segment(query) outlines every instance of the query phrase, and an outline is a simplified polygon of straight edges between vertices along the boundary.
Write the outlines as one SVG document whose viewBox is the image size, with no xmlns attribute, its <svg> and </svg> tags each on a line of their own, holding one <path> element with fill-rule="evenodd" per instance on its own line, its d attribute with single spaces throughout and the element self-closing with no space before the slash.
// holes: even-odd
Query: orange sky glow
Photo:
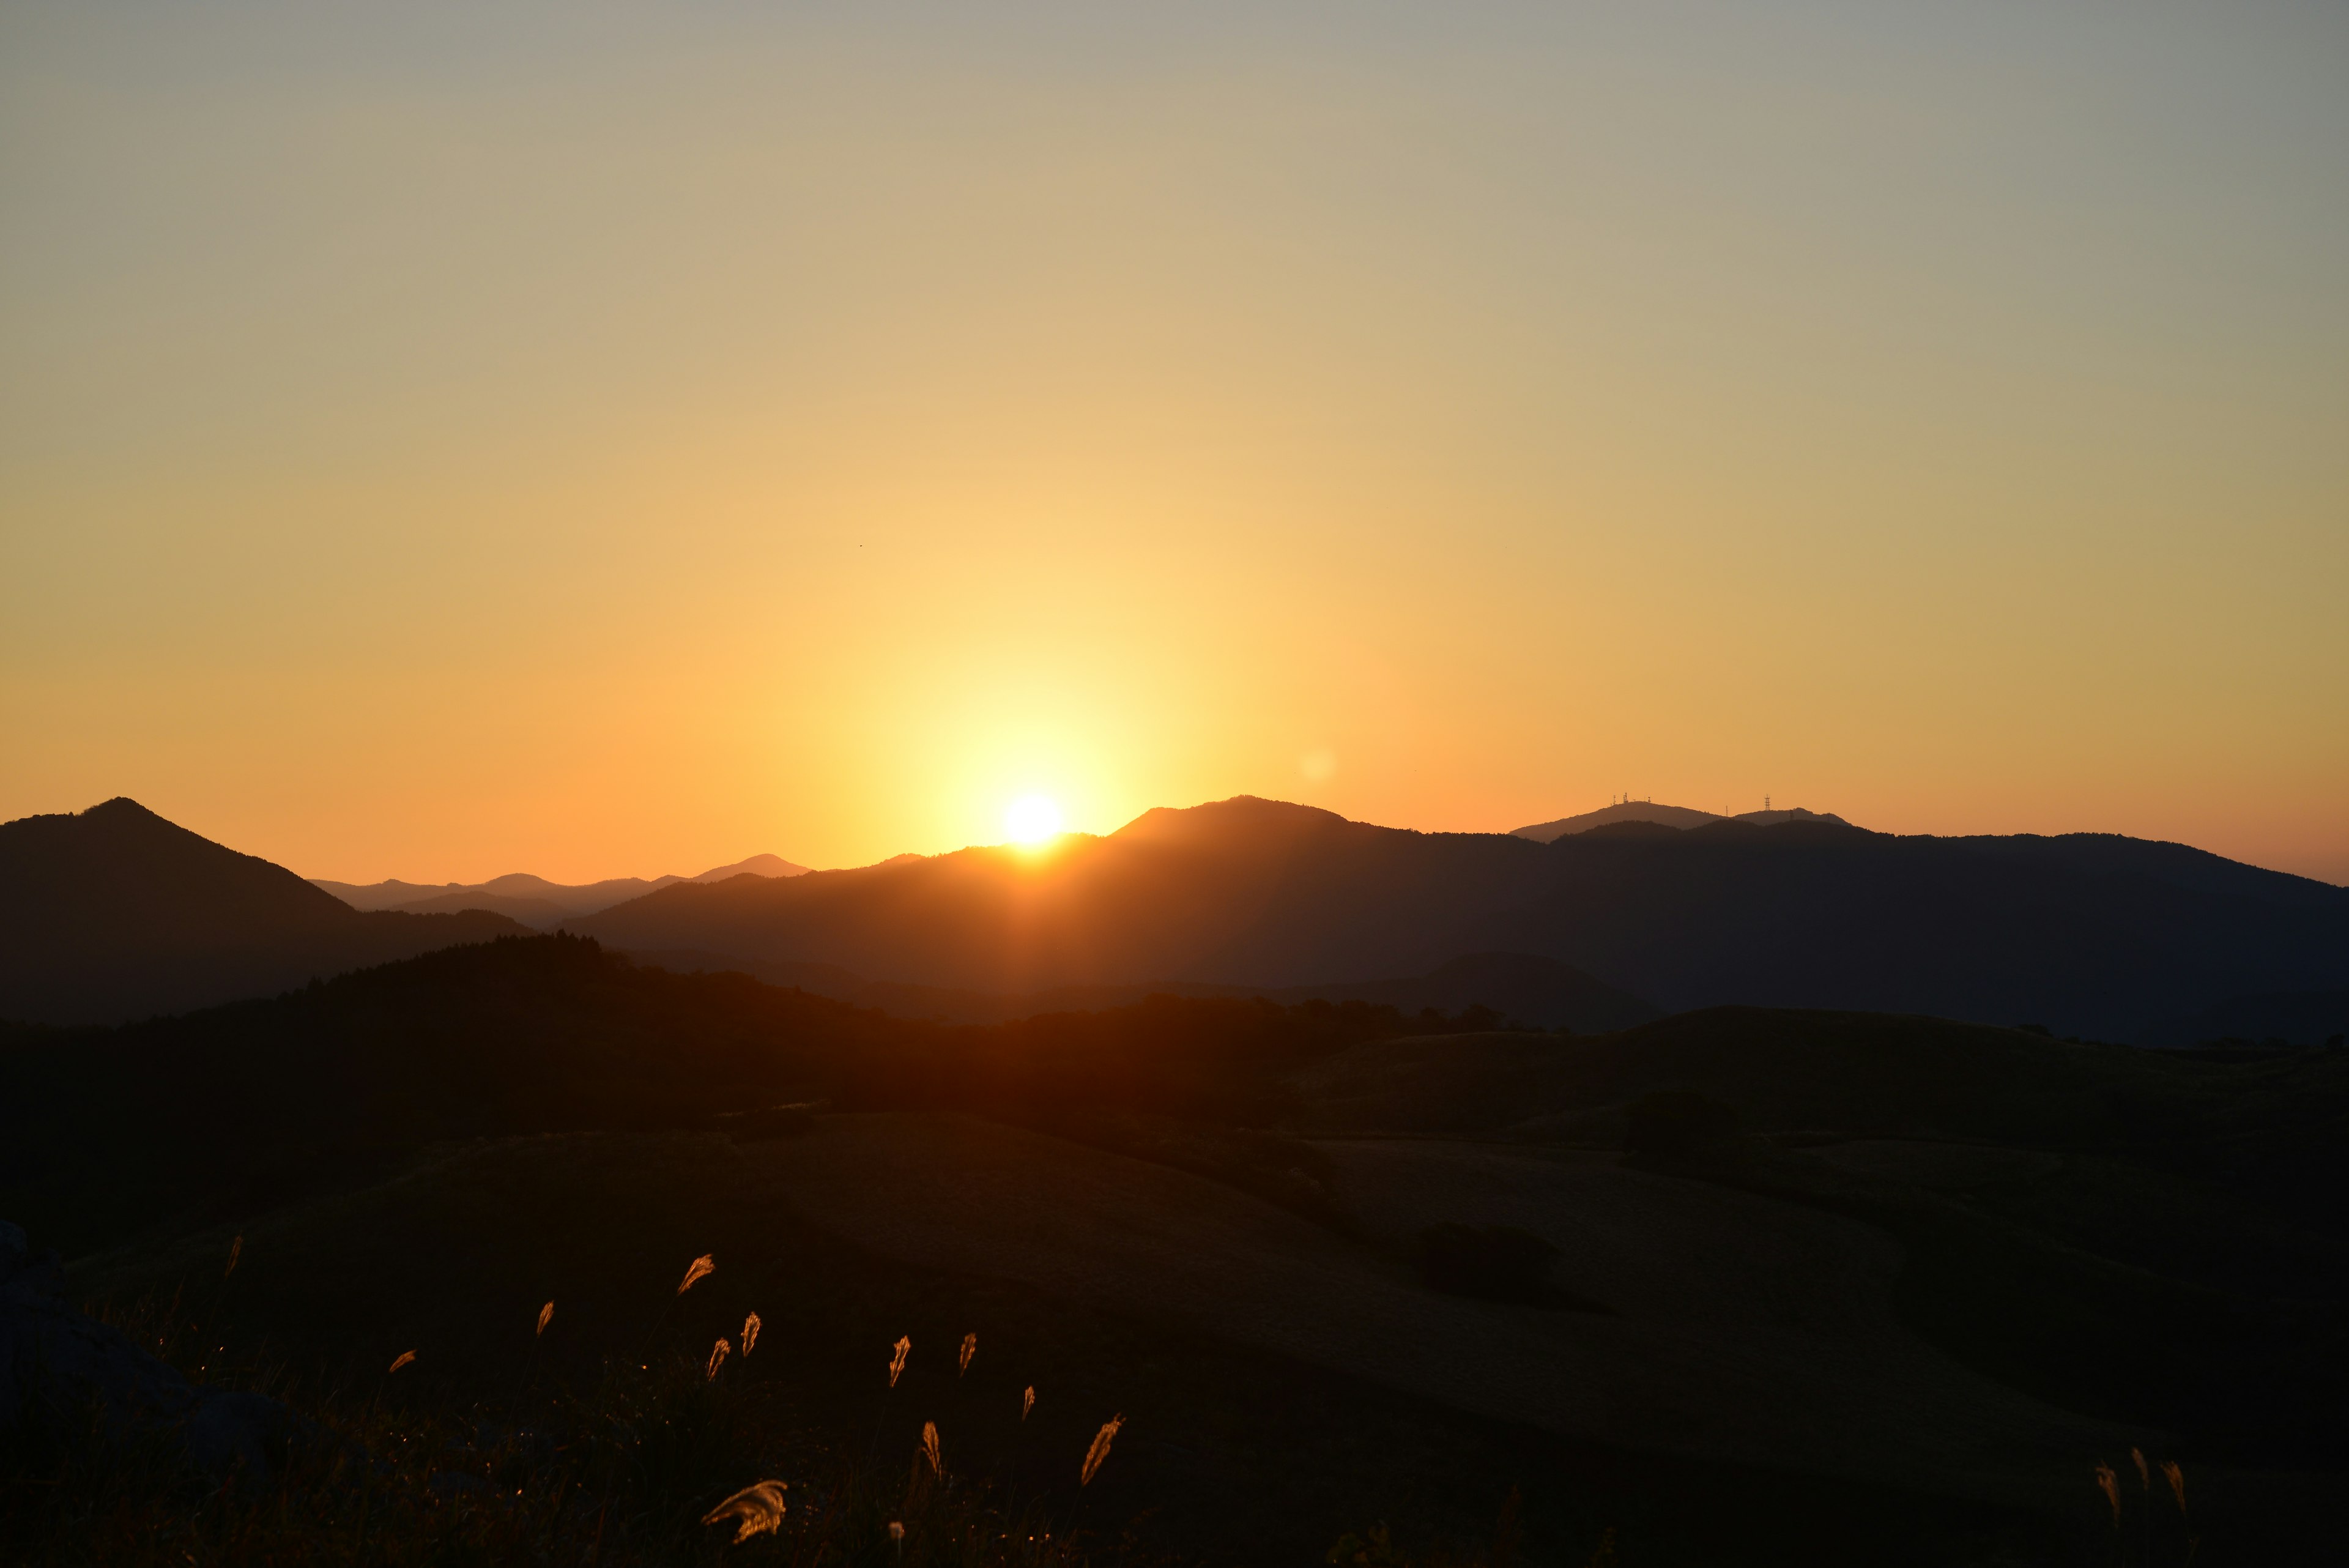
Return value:
<svg viewBox="0 0 2349 1568">
<path fill-rule="evenodd" d="M 120 795 L 307 875 L 357 880 L 689 874 L 762 850 L 820 867 L 1002 840 L 1011 802 L 1048 796 L 1072 829 L 1105 833 L 1148 808 L 1257 793 L 1420 829 L 1503 830 L 1635 795 L 1724 812 L 1796 804 L 1902 833 L 2120 831 L 2349 883 L 2349 36 L 2339 7 L 1959 9 L 1942 18 L 1810 4 L 1612 7 L 1288 8 L 761 11 L 10 7 L 0 50 L 0 818 Z"/>
</svg>

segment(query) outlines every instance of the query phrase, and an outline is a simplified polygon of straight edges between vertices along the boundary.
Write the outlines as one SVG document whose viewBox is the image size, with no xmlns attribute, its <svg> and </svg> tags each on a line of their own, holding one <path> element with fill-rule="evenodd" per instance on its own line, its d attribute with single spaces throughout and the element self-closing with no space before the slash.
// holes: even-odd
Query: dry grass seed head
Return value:
<svg viewBox="0 0 2349 1568">
<path fill-rule="evenodd" d="M 934 1422 L 926 1421 L 922 1429 L 921 1443 L 921 1452 L 931 1467 L 935 1476 L 942 1475 L 938 1432 Z"/>
<path fill-rule="evenodd" d="M 1109 1454 L 1115 1435 L 1122 1426 L 1123 1418 L 1121 1414 L 1114 1417 L 1102 1428 L 1091 1445 L 1081 1473 L 1081 1487 L 1088 1484 Z"/>
<path fill-rule="evenodd" d="M 902 1336 L 893 1346 L 893 1355 L 888 1371 L 888 1386 L 894 1389 L 905 1367 L 910 1349 L 910 1336 Z"/>
<path fill-rule="evenodd" d="M 717 1371 L 732 1348 L 730 1342 L 722 1336 L 716 1340 L 708 1364 L 706 1380 L 714 1380 Z"/>
<path fill-rule="evenodd" d="M 753 1349 L 762 1324 L 760 1316 L 752 1311 L 746 1317 L 741 1333 L 740 1352 L 747 1356 Z"/>
<path fill-rule="evenodd" d="M 395 1373 L 416 1360 L 418 1353 L 412 1349 L 399 1355 L 388 1366 L 386 1376 Z"/>
<path fill-rule="evenodd" d="M 967 1372 L 975 1354 L 978 1339 L 976 1332 L 966 1334 L 961 1345 L 958 1355 L 958 1376 Z"/>
<path fill-rule="evenodd" d="M 2159 1467 L 2173 1493 L 2181 1515 L 2187 1512 L 2184 1484 L 2181 1469 L 2175 1460 L 2165 1460 Z"/>
<path fill-rule="evenodd" d="M 714 1272 L 714 1260 L 712 1255 L 705 1254 L 694 1260 L 689 1266 L 682 1281 L 677 1289 L 677 1294 L 681 1295 L 698 1281 Z"/>
<path fill-rule="evenodd" d="M 776 1531 L 784 1514 L 786 1483 L 772 1480 L 760 1481 L 733 1494 L 703 1517 L 703 1524 L 715 1524 L 730 1519 L 740 1521 L 733 1541 L 738 1543 L 758 1534 Z"/>
<path fill-rule="evenodd" d="M 2149 1493 L 2149 1474 L 2147 1463 L 2141 1449 L 2133 1446 L 2130 1451 L 2132 1459 L 2140 1477 L 2141 1490 Z"/>
<path fill-rule="evenodd" d="M 2099 1462 L 2095 1467 L 2095 1477 L 2099 1489 L 2105 1495 L 2110 1506 L 2114 1526 L 2118 1527 L 2120 1507 L 2119 1493 L 2116 1473 L 2108 1465 Z"/>
<path fill-rule="evenodd" d="M 537 1317 L 534 1334 L 542 1336 L 550 1323 L 554 1309 L 554 1303 L 550 1300 L 542 1308 Z"/>
<path fill-rule="evenodd" d="M 1021 1407 L 1021 1418 L 1023 1422 L 1028 1417 L 1035 1402 L 1036 1393 L 1033 1386 L 1030 1386 L 1024 1390 Z"/>
<path fill-rule="evenodd" d="M 232 1274 L 241 1257 L 243 1239 L 241 1233 L 233 1237 L 227 1262 L 223 1272 L 223 1279 Z"/>
</svg>

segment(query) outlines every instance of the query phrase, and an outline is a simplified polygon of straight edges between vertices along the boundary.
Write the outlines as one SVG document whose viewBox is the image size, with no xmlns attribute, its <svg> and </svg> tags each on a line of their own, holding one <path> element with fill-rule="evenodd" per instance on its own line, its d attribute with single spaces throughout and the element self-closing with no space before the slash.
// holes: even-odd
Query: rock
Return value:
<svg viewBox="0 0 2349 1568">
<path fill-rule="evenodd" d="M 266 1397 L 195 1385 L 118 1330 L 88 1317 L 70 1302 L 61 1264 L 53 1253 L 36 1257 L 21 1227 L 0 1220 L 0 1442 L 17 1444 L 65 1438 L 94 1414 L 98 1431 L 109 1441 L 121 1442 L 160 1430 L 176 1433 L 192 1467 L 218 1480 L 242 1470 L 257 1478 L 272 1475 L 295 1440 L 316 1436 L 313 1426 Z"/>
</svg>

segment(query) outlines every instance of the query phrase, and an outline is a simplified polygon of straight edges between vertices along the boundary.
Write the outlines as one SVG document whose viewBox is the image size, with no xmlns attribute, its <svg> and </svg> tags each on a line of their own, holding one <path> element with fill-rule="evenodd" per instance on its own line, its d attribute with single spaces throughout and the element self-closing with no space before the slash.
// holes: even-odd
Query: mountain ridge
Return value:
<svg viewBox="0 0 2349 1568">
<path fill-rule="evenodd" d="M 267 993 L 351 969 L 409 957 L 432 949 L 516 933 L 524 928 L 494 913 L 419 914 L 357 911 L 280 866 L 229 848 L 170 822 L 127 797 L 117 797 L 78 814 L 40 815 L 0 825 L 0 1017 L 46 1023 L 112 1023 Z"/>
<path fill-rule="evenodd" d="M 1769 809 L 1730 815 L 1647 801 L 1622 801 L 1597 810 L 1510 830 L 1512 835 L 1547 844 L 1565 836 L 1628 822 L 1650 823 L 1677 829 L 1689 829 L 1723 821 L 1744 822 L 1760 826 L 1792 821 L 1813 821 L 1848 826 L 1845 819 L 1832 813 L 1815 813 L 1803 808 Z"/>
<path fill-rule="evenodd" d="M 526 873 L 508 873 L 480 883 L 412 884 L 395 878 L 364 886 L 324 878 L 308 878 L 311 884 L 360 910 L 395 909 L 419 913 L 487 909 L 539 929 L 550 929 L 569 918 L 588 914 L 680 882 L 710 883 L 743 875 L 775 878 L 803 875 L 810 869 L 763 852 L 688 878 L 670 874 L 653 878 L 620 877 L 577 885 L 560 884 Z"/>
<path fill-rule="evenodd" d="M 1014 992 L 1168 980 L 1281 989 L 1340 973 L 1419 975 L 1463 953 L 1506 951 L 1555 959 L 1669 1011 L 1730 1003 L 1913 1012 L 2120 1039 L 2226 997 L 2349 984 L 2349 891 L 2190 849 L 2106 835 L 1985 839 L 1883 835 L 1815 815 L 1761 826 L 1729 818 L 1682 830 L 1624 821 L 1540 844 L 1514 834 L 1427 834 L 1353 822 L 1321 809 L 1244 796 L 1189 808 L 1154 808 L 1109 836 L 1070 835 L 1041 854 L 979 846 L 914 862 L 771 882 L 669 888 L 579 921 L 574 928 L 630 950 L 688 950 L 756 961 L 830 963 L 880 981 Z"/>
</svg>

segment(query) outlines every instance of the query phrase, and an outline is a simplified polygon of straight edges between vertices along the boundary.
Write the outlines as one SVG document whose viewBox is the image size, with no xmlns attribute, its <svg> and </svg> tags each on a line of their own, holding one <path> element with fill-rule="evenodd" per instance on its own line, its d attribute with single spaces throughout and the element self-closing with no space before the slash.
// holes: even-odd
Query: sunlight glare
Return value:
<svg viewBox="0 0 2349 1568">
<path fill-rule="evenodd" d="M 1038 845 L 1059 835 L 1062 830 L 1062 815 L 1057 804 L 1048 797 L 1037 794 L 1019 797 L 1009 805 L 1005 816 L 1006 831 L 1012 841 L 1024 845 Z"/>
</svg>

